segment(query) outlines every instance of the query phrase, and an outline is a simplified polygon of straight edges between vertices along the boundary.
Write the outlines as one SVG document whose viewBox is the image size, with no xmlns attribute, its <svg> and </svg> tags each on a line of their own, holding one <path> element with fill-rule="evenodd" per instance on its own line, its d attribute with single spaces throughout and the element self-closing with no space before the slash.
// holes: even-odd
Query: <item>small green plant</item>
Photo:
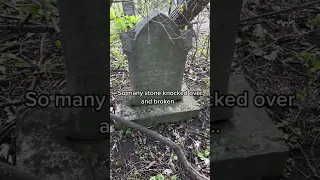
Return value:
<svg viewBox="0 0 320 180">
<path fill-rule="evenodd" d="M 60 49 L 62 48 L 62 42 L 60 40 L 56 40 L 56 46 L 59 50 Z"/>
<path fill-rule="evenodd" d="M 124 137 L 128 135 L 131 135 L 132 133 L 132 129 L 130 128 L 128 128 L 124 130 L 119 130 L 121 136 Z"/>
<path fill-rule="evenodd" d="M 127 31 L 133 28 L 139 20 L 141 18 L 138 16 L 124 16 L 123 11 L 122 9 L 115 10 L 117 9 L 113 8 L 110 11 L 110 23 L 115 25 L 111 27 L 116 28 L 114 29 L 116 33 L 126 32 Z"/>
<path fill-rule="evenodd" d="M 300 56 L 302 61 L 303 61 L 305 66 L 308 68 L 307 71 L 309 78 L 309 83 L 311 83 L 315 81 L 318 77 L 317 74 L 320 69 L 320 57 L 314 56 L 308 53 L 302 53 Z"/>
<path fill-rule="evenodd" d="M 181 13 L 185 12 L 184 11 L 184 6 L 185 5 L 182 4 L 178 5 L 178 7 Z"/>
<path fill-rule="evenodd" d="M 320 14 L 317 15 L 317 16 L 308 21 L 307 26 L 312 29 L 320 28 Z"/>
<path fill-rule="evenodd" d="M 210 78 L 206 77 L 205 76 L 204 80 L 208 88 L 210 85 Z"/>
<path fill-rule="evenodd" d="M 172 154 L 172 158 L 175 160 L 178 160 L 178 158 L 176 154 Z"/>
<path fill-rule="evenodd" d="M 302 92 L 296 94 L 296 99 L 302 101 L 304 101 L 308 102 L 309 92 L 309 86 L 313 83 L 319 78 L 320 64 L 320 57 L 315 55 L 311 55 L 310 53 L 304 52 L 300 54 L 300 60 L 302 61 L 304 65 L 307 69 L 307 74 L 308 80 L 304 87 Z"/>
<path fill-rule="evenodd" d="M 122 8 L 111 7 L 110 12 L 110 47 L 112 59 L 115 60 L 111 62 L 113 67 L 118 68 L 126 69 L 128 65 L 128 63 L 125 56 L 122 52 L 122 48 L 121 46 L 119 33 L 126 32 L 134 28 L 134 27 L 139 20 L 141 16 L 124 16 Z"/>
<path fill-rule="evenodd" d="M 136 25 L 140 18 L 138 17 L 140 16 L 124 16 L 118 21 L 121 21 L 121 28 L 124 23 L 125 27 L 126 28 L 122 29 L 125 32 L 129 29 L 135 28 L 133 27 Z"/>
<path fill-rule="evenodd" d="M 197 151 L 197 155 L 201 160 L 205 160 L 205 158 L 207 158 L 209 156 L 210 152 L 210 147 L 207 147 L 204 151 L 200 152 L 201 151 L 195 150 Z"/>
<path fill-rule="evenodd" d="M 131 128 L 127 128 L 124 132 L 125 135 L 131 135 L 132 133 L 132 132 Z"/>
<path fill-rule="evenodd" d="M 170 177 L 170 180 L 177 180 L 177 177 L 174 175 Z"/>
<path fill-rule="evenodd" d="M 35 1 L 31 4 L 26 4 L 28 3 L 22 4 L 21 4 L 18 10 L 19 10 L 19 15 L 22 16 L 26 16 L 31 15 L 34 17 L 42 17 L 47 21 L 49 21 L 53 15 L 58 14 L 58 11 L 56 5 L 51 1 L 53 0 L 46 0 L 44 1 Z"/>
<path fill-rule="evenodd" d="M 155 175 L 157 176 L 153 176 L 148 180 L 164 180 L 165 179 L 164 175 L 160 174 Z"/>
</svg>

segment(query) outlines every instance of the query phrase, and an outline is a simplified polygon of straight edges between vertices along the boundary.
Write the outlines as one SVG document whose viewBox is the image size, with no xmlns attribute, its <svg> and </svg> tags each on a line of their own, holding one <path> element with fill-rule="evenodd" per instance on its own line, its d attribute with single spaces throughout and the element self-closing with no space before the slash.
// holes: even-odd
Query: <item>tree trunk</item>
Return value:
<svg viewBox="0 0 320 180">
<path fill-rule="evenodd" d="M 170 14 L 170 16 L 179 27 L 180 29 L 184 29 L 186 25 L 187 26 L 191 26 L 190 22 L 203 10 L 210 1 L 208 0 L 188 0 L 180 5 L 183 7 L 183 11 L 181 12 L 179 7 L 174 9 Z"/>
</svg>

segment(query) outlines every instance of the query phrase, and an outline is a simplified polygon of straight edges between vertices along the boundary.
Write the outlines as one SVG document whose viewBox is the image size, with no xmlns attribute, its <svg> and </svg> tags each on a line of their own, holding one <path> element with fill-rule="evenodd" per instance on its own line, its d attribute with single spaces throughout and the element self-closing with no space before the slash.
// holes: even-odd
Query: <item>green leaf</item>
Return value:
<svg viewBox="0 0 320 180">
<path fill-rule="evenodd" d="M 201 152 L 197 152 L 197 155 L 201 160 L 204 159 L 203 154 Z"/>
<path fill-rule="evenodd" d="M 56 47 L 59 49 L 61 49 L 62 45 L 62 42 L 60 40 L 56 40 Z"/>
<path fill-rule="evenodd" d="M 178 7 L 181 13 L 182 12 L 183 14 L 184 10 L 184 7 L 181 3 L 179 6 L 178 4 Z"/>
<path fill-rule="evenodd" d="M 177 179 L 176 175 L 172 176 L 171 175 L 170 180 L 177 180 Z"/>
<path fill-rule="evenodd" d="M 122 136 L 124 133 L 124 131 L 123 130 L 119 130 L 119 132 Z"/>
<path fill-rule="evenodd" d="M 164 180 L 164 176 L 162 174 L 158 174 L 156 177 L 157 180 Z"/>
<path fill-rule="evenodd" d="M 175 160 L 179 159 L 178 158 L 174 153 L 173 158 Z"/>
<path fill-rule="evenodd" d="M 51 17 L 51 14 L 50 13 L 46 11 L 44 15 L 44 16 L 47 22 L 48 21 L 49 21 Z"/>
<path fill-rule="evenodd" d="M 308 53 L 304 52 L 303 53 L 302 52 L 300 56 L 303 62 L 308 63 L 312 60 L 312 56 Z"/>
<path fill-rule="evenodd" d="M 298 93 L 296 95 L 296 99 L 300 101 L 302 101 L 304 98 L 302 94 Z"/>
<path fill-rule="evenodd" d="M 150 180 L 157 180 L 155 176 L 154 176 L 149 179 Z"/>
<path fill-rule="evenodd" d="M 14 65 L 17 67 L 25 67 L 25 63 L 21 62 L 16 62 Z"/>
<path fill-rule="evenodd" d="M 116 18 L 115 20 L 117 29 L 121 32 L 125 32 L 126 30 L 126 25 L 123 19 L 124 18 Z"/>
<path fill-rule="evenodd" d="M 116 17 L 114 13 L 112 12 L 110 12 L 110 20 L 114 20 Z"/>
<path fill-rule="evenodd" d="M 22 4 L 19 8 L 19 15 L 22 16 L 25 14 L 28 14 L 29 13 L 33 15 L 34 16 L 36 16 L 38 13 L 40 9 L 40 6 L 37 4 Z"/>
<path fill-rule="evenodd" d="M 127 135 L 132 133 L 131 129 L 129 128 L 125 130 L 125 134 Z"/>
<path fill-rule="evenodd" d="M 40 9 L 38 5 L 32 5 L 34 6 L 30 6 L 30 13 L 34 16 L 36 16 L 38 13 L 39 9 Z"/>
<path fill-rule="evenodd" d="M 128 23 L 128 25 L 130 29 L 134 27 L 135 26 L 131 23 Z"/>
<path fill-rule="evenodd" d="M 316 62 L 313 64 L 315 71 L 316 71 L 320 70 L 320 62 Z"/>
<path fill-rule="evenodd" d="M 210 152 L 210 150 L 206 149 L 204 152 L 204 156 L 207 157 L 209 156 Z"/>
</svg>

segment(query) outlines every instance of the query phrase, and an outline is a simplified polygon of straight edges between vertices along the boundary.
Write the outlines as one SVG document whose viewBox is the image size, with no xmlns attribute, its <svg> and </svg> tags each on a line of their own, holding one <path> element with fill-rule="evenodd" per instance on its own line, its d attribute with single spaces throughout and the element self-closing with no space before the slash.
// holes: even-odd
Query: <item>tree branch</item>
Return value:
<svg viewBox="0 0 320 180">
<path fill-rule="evenodd" d="M 244 18 L 240 20 L 240 22 L 249 21 L 261 18 L 265 18 L 271 16 L 276 15 L 287 12 L 296 10 L 309 7 L 312 6 L 313 6 L 320 3 L 320 0 L 316 1 L 308 3 L 303 4 L 289 8 L 277 11 L 275 11 L 259 15 L 251 17 Z"/>
</svg>

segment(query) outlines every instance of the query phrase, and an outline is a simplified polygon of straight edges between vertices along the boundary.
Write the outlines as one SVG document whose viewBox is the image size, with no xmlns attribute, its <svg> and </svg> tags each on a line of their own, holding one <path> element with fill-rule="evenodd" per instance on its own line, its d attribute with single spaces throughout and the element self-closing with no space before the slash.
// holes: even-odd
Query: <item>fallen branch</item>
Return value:
<svg viewBox="0 0 320 180">
<path fill-rule="evenodd" d="M 23 100 L 17 100 L 13 101 L 0 103 L 0 108 L 4 108 L 10 106 L 18 106 L 23 104 L 27 101 Z"/>
<path fill-rule="evenodd" d="M 0 14 L 0 18 L 9 19 L 16 20 L 20 20 L 18 21 L 25 20 L 23 18 L 16 16 L 7 15 L 3 14 Z M 29 20 L 28 22 L 36 25 L 44 25 L 41 23 Z"/>
<path fill-rule="evenodd" d="M 55 29 L 53 27 L 49 27 L 38 25 L 32 25 L 34 26 L 28 25 L 29 26 L 25 25 L 22 28 L 21 25 L 0 25 L 0 30 L 4 30 L 19 31 L 37 32 L 49 32 L 47 31 L 55 32 Z"/>
<path fill-rule="evenodd" d="M 0 173 L 4 175 L 1 176 L 5 177 L 8 176 L 11 178 L 7 178 L 5 179 L 26 180 L 45 180 L 31 173 L 27 172 L 24 171 L 13 166 L 7 164 L 0 161 Z M 1 173 L 4 172 L 5 172 L 5 174 Z"/>
<path fill-rule="evenodd" d="M 188 161 L 182 149 L 178 147 L 175 143 L 173 143 L 170 139 L 166 138 L 154 131 L 152 131 L 138 124 L 131 121 L 128 121 L 119 116 L 110 113 L 110 116 L 113 121 L 114 119 L 114 123 L 117 123 L 122 124 L 128 127 L 133 128 L 140 131 L 157 140 L 158 140 L 174 150 L 183 167 L 194 179 L 199 180 L 209 180 L 209 178 L 201 174 L 195 169 L 192 166 Z"/>
<path fill-rule="evenodd" d="M 265 18 L 270 16 L 277 15 L 283 13 L 292 11 L 305 8 L 313 6 L 317 4 L 320 4 L 320 0 L 316 1 L 308 3 L 303 4 L 289 8 L 283 10 L 275 11 L 259 15 L 251 17 L 244 18 L 240 20 L 240 22 L 249 21 L 261 18 Z"/>
</svg>

